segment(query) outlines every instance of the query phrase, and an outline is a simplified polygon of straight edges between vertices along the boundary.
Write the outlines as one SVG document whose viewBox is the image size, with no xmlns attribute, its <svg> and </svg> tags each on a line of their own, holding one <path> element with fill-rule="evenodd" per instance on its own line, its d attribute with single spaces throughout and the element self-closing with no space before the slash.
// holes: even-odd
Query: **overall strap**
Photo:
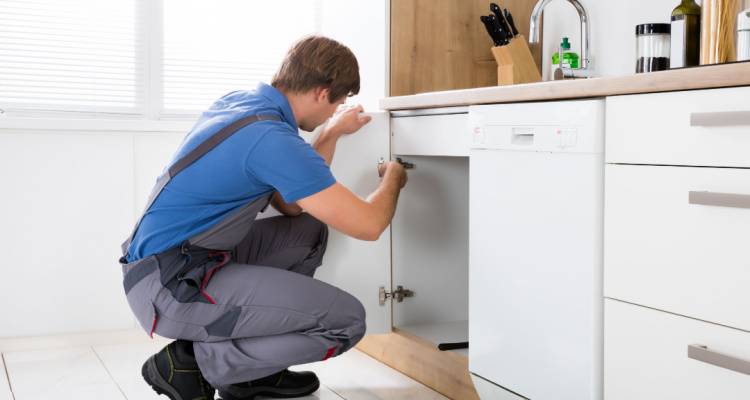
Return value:
<svg viewBox="0 0 750 400">
<path fill-rule="evenodd" d="M 221 129 L 184 156 L 178 160 L 163 173 L 157 180 L 156 184 L 152 190 L 143 213 L 136 224 L 131 234 L 128 238 L 121 246 L 123 256 L 120 261 L 123 264 L 127 263 L 127 251 L 144 217 L 169 181 L 177 175 L 213 149 L 225 140 L 241 129 L 253 123 L 260 121 L 281 121 L 280 117 L 273 115 L 254 115 L 242 118 L 228 125 Z"/>
</svg>

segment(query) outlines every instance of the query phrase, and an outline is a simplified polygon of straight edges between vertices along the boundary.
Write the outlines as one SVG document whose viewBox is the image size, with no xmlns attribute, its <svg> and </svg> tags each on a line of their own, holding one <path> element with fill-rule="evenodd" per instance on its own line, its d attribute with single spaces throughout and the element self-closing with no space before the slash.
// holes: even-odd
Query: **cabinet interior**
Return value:
<svg viewBox="0 0 750 400">
<path fill-rule="evenodd" d="M 404 160 L 414 164 L 415 168 L 408 171 L 408 183 L 401 193 L 396 214 L 392 223 L 392 284 L 394 291 L 399 285 L 413 291 L 415 296 L 406 298 L 401 302 L 393 301 L 393 325 L 395 329 L 413 334 L 434 344 L 464 342 L 468 340 L 468 276 L 469 164 L 468 157 L 422 156 L 397 155 Z M 466 349 L 458 351 L 466 355 Z"/>
</svg>

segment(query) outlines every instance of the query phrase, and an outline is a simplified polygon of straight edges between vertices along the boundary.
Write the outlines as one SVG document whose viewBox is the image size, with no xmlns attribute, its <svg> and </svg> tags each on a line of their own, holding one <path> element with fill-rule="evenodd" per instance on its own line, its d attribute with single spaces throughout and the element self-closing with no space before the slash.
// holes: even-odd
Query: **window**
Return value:
<svg viewBox="0 0 750 400">
<path fill-rule="evenodd" d="M 137 34 L 136 2 L 123 0 L 0 0 L 0 107 L 42 110 L 142 112 L 144 102 L 142 90 L 145 64 L 140 51 L 144 44 Z"/>
<path fill-rule="evenodd" d="M 254 88 L 259 81 L 269 82 L 291 43 L 303 36 L 319 31 L 319 1 L 304 0 L 268 1 L 224 0 L 164 0 L 163 94 L 163 112 L 170 113 L 201 110 L 207 107 L 215 99 L 232 90 Z"/>
<path fill-rule="evenodd" d="M 45 112 L 117 113 L 153 118 L 193 115 L 209 106 L 215 99 L 232 90 L 253 89 L 259 81 L 269 81 L 292 42 L 305 35 L 319 32 L 321 0 L 248 1 L 240 0 L 0 0 L 0 109 Z"/>
</svg>

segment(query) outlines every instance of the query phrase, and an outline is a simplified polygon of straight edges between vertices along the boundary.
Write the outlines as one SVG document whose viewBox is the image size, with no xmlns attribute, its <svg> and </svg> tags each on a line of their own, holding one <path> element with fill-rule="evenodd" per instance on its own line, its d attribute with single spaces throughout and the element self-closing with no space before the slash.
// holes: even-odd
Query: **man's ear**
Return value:
<svg viewBox="0 0 750 400">
<path fill-rule="evenodd" d="M 320 103 L 321 102 L 330 103 L 329 97 L 330 93 L 330 89 L 322 86 L 320 87 L 315 88 L 315 95 L 316 101 Z"/>
</svg>

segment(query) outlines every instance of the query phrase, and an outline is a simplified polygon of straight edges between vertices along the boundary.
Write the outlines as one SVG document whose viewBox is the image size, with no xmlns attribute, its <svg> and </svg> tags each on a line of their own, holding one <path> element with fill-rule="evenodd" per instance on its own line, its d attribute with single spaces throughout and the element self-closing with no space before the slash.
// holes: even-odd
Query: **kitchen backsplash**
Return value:
<svg viewBox="0 0 750 400">
<path fill-rule="evenodd" d="M 642 23 L 660 22 L 669 23 L 671 12 L 680 0 L 579 0 L 587 10 L 590 18 L 592 66 L 595 76 L 607 76 L 631 74 L 635 72 L 635 25 Z M 555 0 L 546 7 L 544 15 L 544 43 L 545 51 L 543 57 L 543 75 L 545 80 L 549 80 L 552 54 L 556 50 L 562 36 L 569 36 L 573 51 L 580 54 L 580 28 L 578 15 L 572 6 L 565 1 Z"/>
</svg>

